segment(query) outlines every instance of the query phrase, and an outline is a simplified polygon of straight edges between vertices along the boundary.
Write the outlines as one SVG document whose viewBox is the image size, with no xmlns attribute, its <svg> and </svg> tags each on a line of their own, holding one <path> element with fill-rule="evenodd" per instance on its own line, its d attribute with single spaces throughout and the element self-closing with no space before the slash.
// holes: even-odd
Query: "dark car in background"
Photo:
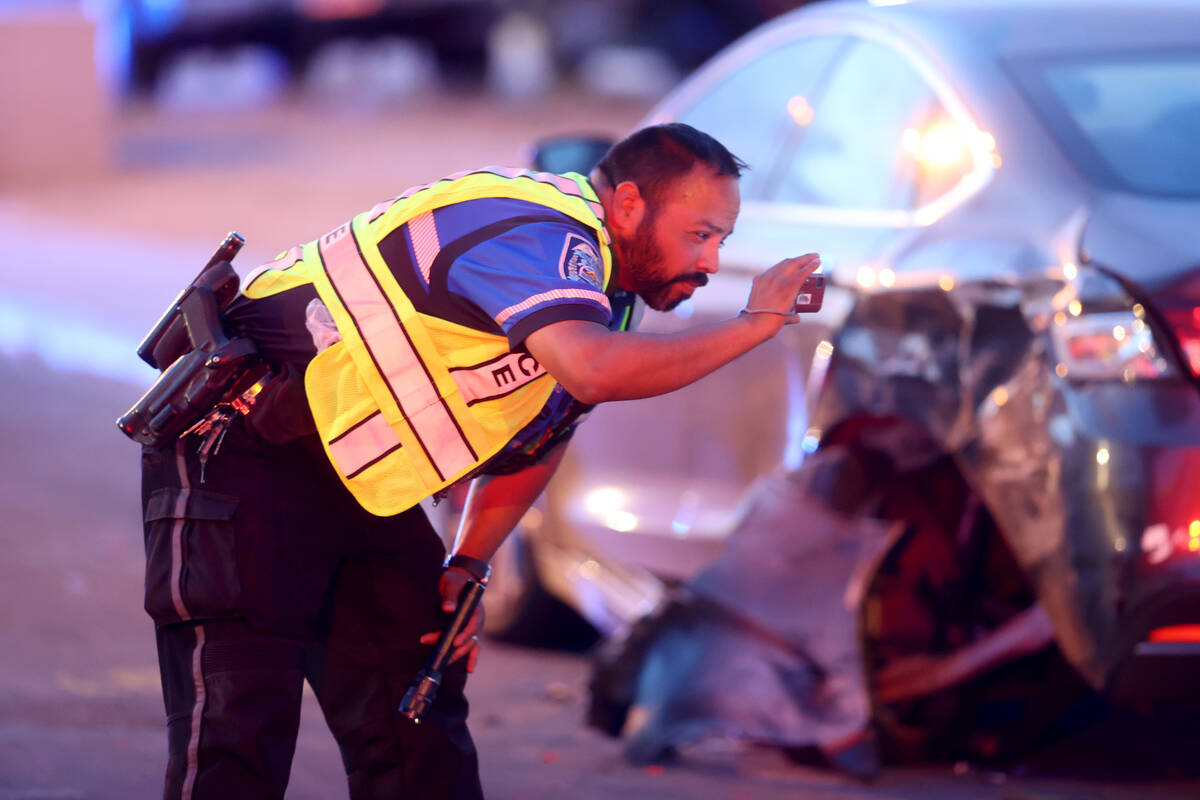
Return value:
<svg viewBox="0 0 1200 800">
<path fill-rule="evenodd" d="M 321 47 L 340 40 L 368 41 L 388 37 L 407 37 L 426 43 L 446 71 L 473 74 L 483 71 L 488 33 L 502 11 L 492 0 L 124 0 L 118 3 L 116 24 L 126 40 L 130 89 L 136 92 L 152 91 L 166 70 L 183 55 L 200 50 L 228 50 L 241 47 L 259 47 L 278 56 L 292 76 L 302 74 Z"/>
<path fill-rule="evenodd" d="M 586 56 L 606 47 L 630 48 L 661 56 L 668 69 L 691 70 L 723 46 L 761 22 L 809 0 L 603 0 L 311 0 L 117 0 L 113 4 L 117 34 L 127 52 L 129 88 L 135 92 L 152 92 L 164 74 L 182 57 L 197 51 L 257 47 L 277 57 L 291 77 L 303 75 L 323 48 L 336 42 L 368 43 L 396 36 L 426 45 L 444 77 L 476 83 L 486 70 L 493 31 L 507 15 L 531 20 L 548 41 L 517 35 L 528 50 L 544 46 L 563 75 L 590 69 Z M 615 92 L 629 91 L 629 87 L 611 86 Z"/>
<path fill-rule="evenodd" d="M 598 408 L 580 430 L 545 502 L 499 559 L 493 626 L 519 624 L 540 591 L 562 598 L 604 631 L 617 631 L 656 604 L 667 584 L 687 579 L 712 560 L 763 476 L 786 473 L 834 512 L 901 521 L 903 531 L 877 571 L 860 613 L 866 656 L 877 671 L 902 658 L 944 659 L 991 641 L 1030 608 L 1038 608 L 1066 662 L 1093 687 L 1125 703 L 1194 702 L 1200 657 L 1200 61 L 1200 6 L 1188 0 L 983 0 L 816 3 L 765 24 L 718 55 L 663 100 L 645 122 L 680 120 L 712 133 L 752 167 L 742 180 L 742 212 L 714 280 L 675 315 L 648 315 L 641 330 L 663 331 L 733 314 L 743 305 L 752 276 L 784 256 L 818 251 L 830 280 L 824 308 L 724 370 L 668 397 Z M 540 148 L 543 167 L 586 171 L 603 147 L 562 139 Z M 799 519 L 779 536 L 804 536 L 805 520 Z"/>
</svg>

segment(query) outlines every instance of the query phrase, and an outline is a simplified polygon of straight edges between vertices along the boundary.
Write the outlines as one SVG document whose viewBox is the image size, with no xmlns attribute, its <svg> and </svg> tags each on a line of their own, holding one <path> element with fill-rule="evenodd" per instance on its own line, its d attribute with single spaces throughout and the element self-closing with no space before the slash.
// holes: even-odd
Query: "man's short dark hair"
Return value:
<svg viewBox="0 0 1200 800">
<path fill-rule="evenodd" d="M 739 177 L 742 171 L 748 168 L 746 163 L 734 155 L 712 136 L 684 123 L 673 122 L 646 127 L 639 130 L 612 146 L 596 166 L 614 188 L 622 182 L 629 181 L 635 183 L 649 205 L 656 208 L 663 193 L 673 180 L 688 173 L 699 163 L 712 168 L 717 175 Z"/>
</svg>

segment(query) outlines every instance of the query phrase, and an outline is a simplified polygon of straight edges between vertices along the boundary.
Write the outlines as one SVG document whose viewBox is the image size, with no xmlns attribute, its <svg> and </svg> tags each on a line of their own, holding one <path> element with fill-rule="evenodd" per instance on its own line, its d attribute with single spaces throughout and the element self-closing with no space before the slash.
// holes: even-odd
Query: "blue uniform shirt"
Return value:
<svg viewBox="0 0 1200 800">
<path fill-rule="evenodd" d="M 611 319 L 610 302 L 603 289 L 603 266 L 594 233 L 577 221 L 553 209 L 535 203 L 507 198 L 483 198 L 452 204 L 414 218 L 385 236 L 378 247 L 392 274 L 418 311 L 472 328 L 507 336 L 514 351 L 519 348 L 528 334 L 544 325 L 566 319 L 583 319 L 607 325 Z"/>
</svg>

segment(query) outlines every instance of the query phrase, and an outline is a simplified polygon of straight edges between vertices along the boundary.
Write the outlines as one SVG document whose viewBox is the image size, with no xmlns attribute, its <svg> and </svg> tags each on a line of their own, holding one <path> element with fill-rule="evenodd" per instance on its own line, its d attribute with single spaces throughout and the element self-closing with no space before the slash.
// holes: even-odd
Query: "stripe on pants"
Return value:
<svg viewBox="0 0 1200 800">
<path fill-rule="evenodd" d="M 183 538 L 190 488 L 186 457 L 187 440 L 182 437 L 177 440 L 175 451 L 179 483 L 179 494 L 174 511 L 171 548 L 172 558 L 170 586 L 172 599 L 176 612 L 184 622 L 192 619 L 182 594 Z M 181 793 L 182 800 L 191 800 L 198 771 L 199 742 L 201 734 L 201 726 L 206 700 L 206 692 L 202 662 L 205 634 L 202 624 L 194 624 L 196 642 L 192 656 L 192 676 L 195 698 L 191 714 L 186 767 Z"/>
</svg>

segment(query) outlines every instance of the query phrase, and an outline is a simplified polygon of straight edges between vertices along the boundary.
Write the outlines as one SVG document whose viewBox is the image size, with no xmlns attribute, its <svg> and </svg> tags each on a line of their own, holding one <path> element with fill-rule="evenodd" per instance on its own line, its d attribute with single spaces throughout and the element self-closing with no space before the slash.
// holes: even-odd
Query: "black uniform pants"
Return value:
<svg viewBox="0 0 1200 800">
<path fill-rule="evenodd" d="M 420 635 L 445 625 L 437 586 L 445 548 L 419 508 L 385 519 L 363 511 L 336 478 L 318 444 L 305 440 L 280 447 L 263 445 L 235 424 L 218 454 L 210 458 L 201 483 L 195 436 L 178 442 L 173 448 L 143 452 L 143 496 L 147 558 L 146 609 L 155 622 L 168 730 L 169 754 L 164 798 L 280 798 L 284 795 L 295 745 L 304 679 L 308 679 L 340 748 L 353 798 L 481 798 L 475 749 L 466 727 L 465 671 L 460 661 L 447 671 L 434 707 L 418 726 L 396 712 L 404 691 L 432 649 L 417 642 Z"/>
</svg>

